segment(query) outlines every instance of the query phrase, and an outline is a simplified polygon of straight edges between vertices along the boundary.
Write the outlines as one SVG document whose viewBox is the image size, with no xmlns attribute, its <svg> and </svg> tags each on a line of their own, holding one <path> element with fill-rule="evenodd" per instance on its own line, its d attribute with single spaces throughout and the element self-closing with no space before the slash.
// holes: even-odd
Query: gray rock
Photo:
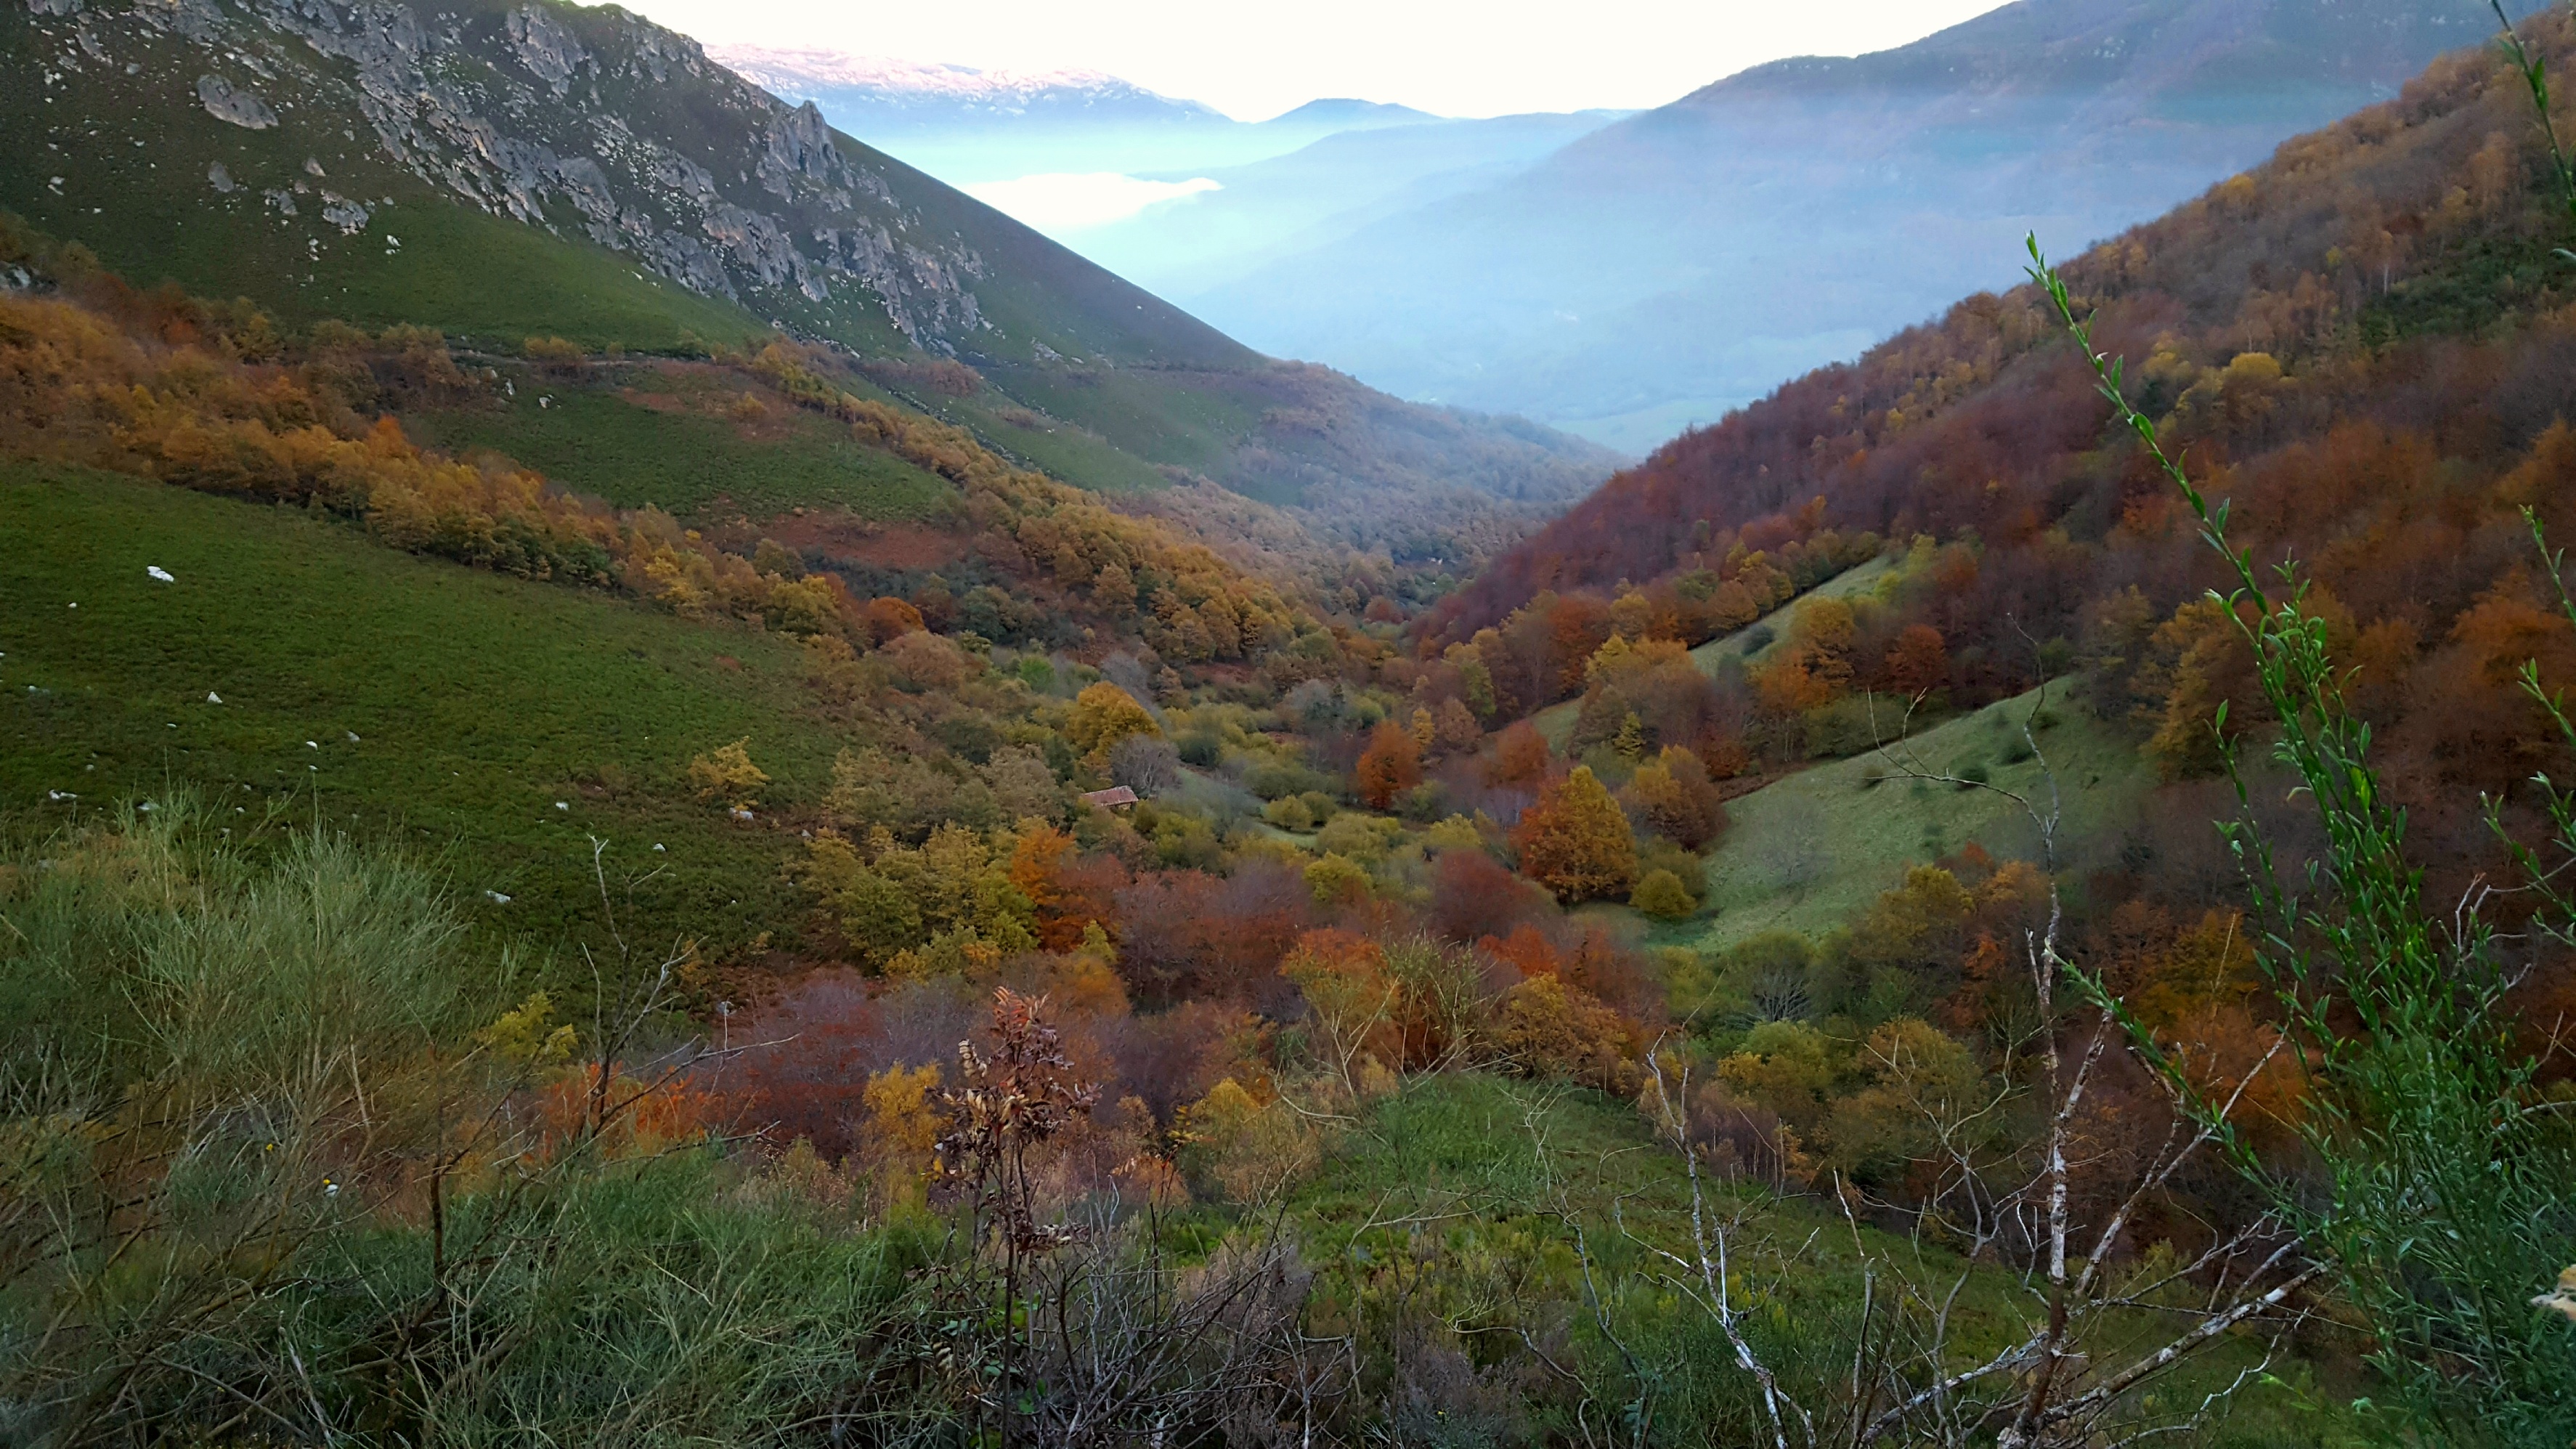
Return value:
<svg viewBox="0 0 2576 1449">
<path fill-rule="evenodd" d="M 547 83 L 558 98 L 567 94 L 573 77 L 581 70 L 593 64 L 591 56 L 551 12 L 538 6 L 529 6 L 512 13 L 507 22 L 507 35 L 522 64 L 541 80 Z"/>
<path fill-rule="evenodd" d="M 197 95 L 209 114 L 228 123 L 255 131 L 269 129 L 277 124 L 277 117 L 255 93 L 236 87 L 220 76 L 205 74 L 199 77 L 196 84 Z"/>
<path fill-rule="evenodd" d="M 241 188 L 221 161 L 210 162 L 207 172 L 208 183 L 220 194 L 231 194 Z"/>
<path fill-rule="evenodd" d="M 325 204 L 322 211 L 324 219 L 338 226 L 347 234 L 355 234 L 365 228 L 370 218 L 370 210 L 360 203 L 325 190 L 322 194 Z"/>
</svg>

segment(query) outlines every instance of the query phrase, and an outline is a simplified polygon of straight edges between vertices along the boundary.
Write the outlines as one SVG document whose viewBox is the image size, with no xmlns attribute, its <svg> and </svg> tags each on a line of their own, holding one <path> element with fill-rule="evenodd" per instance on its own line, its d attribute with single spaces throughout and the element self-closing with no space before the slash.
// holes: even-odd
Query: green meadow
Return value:
<svg viewBox="0 0 2576 1449">
<path fill-rule="evenodd" d="M 590 853 L 600 841 L 612 898 L 641 951 L 689 934 L 719 954 L 798 914 L 778 870 L 797 838 L 764 818 L 747 825 L 689 797 L 684 772 L 692 755 L 741 737 L 775 779 L 768 803 L 791 805 L 820 791 L 836 746 L 828 729 L 804 711 L 799 647 L 741 627 L 675 619 L 636 602 L 407 556 L 338 521 L 72 468 L 7 465 L 0 472 L 0 798 L 15 822 L 61 820 L 190 787 L 230 810 L 246 832 L 277 816 L 319 820 L 429 848 L 486 925 L 558 953 L 603 942 L 605 923 Z"/>
</svg>

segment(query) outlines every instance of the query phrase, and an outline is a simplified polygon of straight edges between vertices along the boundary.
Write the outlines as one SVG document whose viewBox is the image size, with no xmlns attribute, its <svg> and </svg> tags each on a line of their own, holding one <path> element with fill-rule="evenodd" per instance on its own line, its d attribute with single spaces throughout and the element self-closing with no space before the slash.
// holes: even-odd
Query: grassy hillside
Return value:
<svg viewBox="0 0 2576 1449">
<path fill-rule="evenodd" d="M 1320 1271 L 1326 1302 L 1357 1307 L 1439 1302 L 1467 1329 L 1542 1324 L 1568 1309 L 1587 1319 L 1576 1232 L 1591 1256 L 1608 1323 L 1661 1370 L 1658 1396 L 1667 1415 L 1751 1416 L 1722 1337 L 1657 1278 L 1674 1270 L 1656 1251 L 1689 1253 L 1691 1200 L 1683 1162 L 1657 1144 L 1635 1108 L 1596 1093 L 1475 1072 L 1425 1077 L 1379 1104 L 1345 1135 L 1315 1177 L 1289 1197 L 1290 1223 Z M 1847 1219 L 1823 1196 L 1781 1198 L 1756 1188 L 1718 1184 L 1708 1208 L 1730 1231 L 1734 1290 L 1775 1362 L 1801 1363 L 1800 1349 L 1858 1318 L 1866 1263 L 1874 1266 L 1883 1292 L 1889 1260 L 1903 1260 L 1923 1283 L 1962 1285 L 1948 1306 L 1958 1342 L 1992 1351 L 2022 1334 L 2030 1304 L 2004 1272 L 1966 1270 L 1952 1254 Z M 2290 1386 L 2315 1389 L 2315 1366 L 2284 1363 L 2282 1380 L 2241 1396 L 2225 1423 L 2186 1442 L 2232 1448 L 2345 1442 L 2341 1412 L 2319 1413 Z M 2221 1386 L 2259 1357 L 2250 1342 L 2200 1361 L 2158 1391 L 2176 1405 Z M 1604 1347 L 1585 1325 L 1574 1337 L 1592 1352 Z M 2154 1330 L 2140 1314 L 2140 1337 Z"/>
<path fill-rule="evenodd" d="M 142 286 L 168 281 L 201 296 L 248 296 L 292 326 L 332 317 L 372 329 L 398 324 L 437 326 L 460 338 L 513 347 L 530 334 L 563 336 L 590 347 L 669 351 L 691 340 L 739 344 L 768 330 L 759 319 L 722 298 L 701 295 L 583 237 L 554 234 L 458 202 L 444 189 L 389 164 L 340 111 L 286 112 L 274 128 L 252 132 L 213 120 L 198 101 L 186 42 L 139 24 L 117 39 L 139 72 L 93 62 L 50 83 L 30 75 L 50 39 L 23 8 L 0 15 L 0 127 L 31 141 L 0 149 L 0 204 L 55 235 L 77 240 Z M 320 216 L 324 188 L 365 200 L 371 220 L 353 236 Z M 270 187 L 298 208 L 290 218 L 260 188 Z M 235 189 L 219 192 L 208 177 L 217 165 Z"/>
<path fill-rule="evenodd" d="M 1886 751 L 1818 765 L 1728 802 L 1730 830 L 1705 862 L 1711 889 L 1705 913 L 1673 934 L 1704 949 L 1718 949 L 1765 930 L 1786 929 L 1819 936 L 1853 919 L 1874 898 L 1897 883 L 1906 864 L 1931 861 L 1974 841 L 1999 858 L 2037 858 L 2037 834 L 2018 805 L 1996 792 L 1898 777 L 1909 772 L 1972 778 L 1981 773 L 1999 790 L 2025 795 L 2046 811 L 2049 791 L 2042 759 L 2031 754 L 2021 729 L 2039 708 L 2036 738 L 2063 800 L 2060 867 L 2082 865 L 2143 808 L 2158 776 L 2137 748 L 2135 732 L 2099 720 L 2059 686 L 2010 699 L 1941 723 Z"/>
<path fill-rule="evenodd" d="M 783 804 L 818 792 L 836 743 L 803 709 L 801 650 L 787 639 L 669 617 L 633 602 L 411 558 L 325 520 L 82 470 L 0 464 L 0 736 L 0 797 L 23 828 L 184 785 L 211 792 L 249 828 L 277 814 L 393 833 L 436 851 L 485 924 L 547 950 L 600 942 L 589 840 L 606 841 L 611 883 L 657 871 L 623 906 L 646 948 L 689 934 L 719 953 L 796 918 L 777 868 L 794 842 L 690 799 L 683 777 L 691 755 L 748 735 Z M 146 566 L 165 568 L 177 582 L 155 583 Z"/>
<path fill-rule="evenodd" d="M 416 411 L 404 420 L 423 441 L 453 452 L 491 448 L 539 470 L 561 485 L 623 507 L 655 506 L 687 520 L 724 512 L 768 519 L 796 507 L 830 508 L 868 519 L 915 518 L 954 496 L 953 484 L 882 449 L 857 445 L 843 427 L 769 397 L 755 417 L 737 412 L 747 382 L 740 374 L 679 362 L 600 364 L 571 379 L 528 368 L 509 368 L 512 391 L 477 406 Z M 849 384 L 860 395 L 877 391 L 855 378 Z"/>
<path fill-rule="evenodd" d="M 167 280 L 201 296 L 246 296 L 295 329 L 332 317 L 366 328 L 428 325 L 480 350 L 513 352 L 530 336 L 559 336 L 584 349 L 686 354 L 757 345 L 780 329 L 870 358 L 967 359 L 990 380 L 974 398 L 906 394 L 1017 459 L 1102 492 L 1156 488 L 1176 468 L 1269 501 L 1301 502 L 1371 527 L 1364 549 L 1395 520 L 1417 529 L 1424 497 L 1471 515 L 1421 551 L 1455 557 L 1483 522 L 1531 523 L 1608 474 L 1612 455 L 1543 430 L 1414 406 L 1269 360 L 966 196 L 828 128 L 705 60 L 694 42 L 614 9 L 480 0 L 407 31 L 390 10 L 350 33 L 283 7 L 170 16 L 117 4 L 62 17 L 18 7 L 0 13 L 0 128 L 26 141 L 0 151 L 0 203 L 146 287 Z"/>
</svg>

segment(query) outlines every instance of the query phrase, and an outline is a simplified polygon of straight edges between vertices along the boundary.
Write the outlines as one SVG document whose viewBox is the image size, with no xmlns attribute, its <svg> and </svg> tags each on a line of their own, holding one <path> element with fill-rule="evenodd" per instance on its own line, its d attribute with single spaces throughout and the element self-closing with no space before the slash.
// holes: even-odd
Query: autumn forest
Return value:
<svg viewBox="0 0 2576 1449">
<path fill-rule="evenodd" d="M 223 178 L 187 210 L 62 208 L 12 160 L 0 202 L 0 1441 L 50 1445 L 845 1444 L 937 1446 L 2544 1445 L 2576 1436 L 2574 796 L 2576 613 L 2560 549 L 2576 537 L 2576 124 L 2550 70 L 2576 64 L 2576 11 L 2545 9 L 2124 236 L 2032 238 L 2026 284 L 1975 297 L 1621 466 L 1534 425 L 1400 403 L 1330 371 L 1261 359 L 1016 228 L 923 241 L 973 205 L 798 116 L 622 10 L 469 4 L 442 62 L 527 126 L 561 108 L 715 195 L 736 123 L 753 204 L 889 207 L 884 243 L 724 202 L 737 249 L 705 263 L 549 149 L 524 207 L 383 117 L 378 20 L 37 0 L 0 21 L 19 116 Z M 193 77 L 231 54 L 318 67 L 302 111 Z M 187 72 L 180 103 L 114 87 Z"/>
</svg>

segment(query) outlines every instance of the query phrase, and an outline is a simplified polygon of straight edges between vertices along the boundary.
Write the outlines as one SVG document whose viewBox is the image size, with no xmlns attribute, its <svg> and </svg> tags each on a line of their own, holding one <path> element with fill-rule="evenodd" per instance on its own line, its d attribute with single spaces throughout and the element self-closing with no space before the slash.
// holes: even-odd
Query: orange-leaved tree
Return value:
<svg viewBox="0 0 2576 1449">
<path fill-rule="evenodd" d="M 1626 894 L 1636 877 L 1636 852 L 1632 831 L 1624 813 L 1588 766 L 1577 766 L 1566 779 L 1545 788 L 1537 801 L 1524 811 L 1512 837 L 1523 874 L 1547 887 L 1564 903 Z"/>
<path fill-rule="evenodd" d="M 1917 623 L 1907 627 L 1900 632 L 1885 657 L 1886 674 L 1890 688 L 1906 696 L 1917 696 L 1942 685 L 1949 678 L 1950 662 L 1945 641 L 1939 630 L 1927 624 Z"/>
<path fill-rule="evenodd" d="M 1388 810 L 1396 796 L 1421 783 L 1420 745 L 1414 735 L 1390 719 L 1377 725 L 1354 773 L 1357 792 L 1370 809 Z"/>
<path fill-rule="evenodd" d="M 1526 721 L 1518 721 L 1504 729 L 1495 741 L 1494 753 L 1485 765 L 1484 776 L 1487 785 L 1531 784 L 1544 777 L 1549 767 L 1550 752 L 1544 737 Z"/>
</svg>

